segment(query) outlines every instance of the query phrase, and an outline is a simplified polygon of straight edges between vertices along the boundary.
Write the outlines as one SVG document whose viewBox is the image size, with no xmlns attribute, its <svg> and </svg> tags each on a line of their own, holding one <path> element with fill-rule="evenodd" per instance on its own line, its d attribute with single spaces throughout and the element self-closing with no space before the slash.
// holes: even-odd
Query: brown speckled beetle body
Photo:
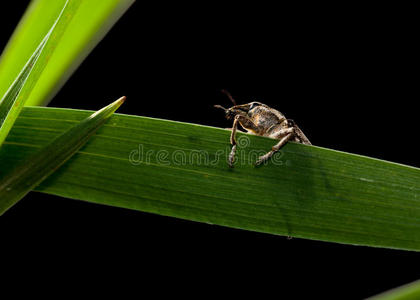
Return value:
<svg viewBox="0 0 420 300">
<path fill-rule="evenodd" d="M 260 102 L 253 102 L 241 105 L 236 105 L 236 103 L 229 93 L 225 91 L 223 91 L 230 99 L 233 102 L 234 106 L 228 109 L 225 108 L 219 105 L 215 105 L 215 107 L 223 109 L 226 115 L 226 118 L 234 120 L 231 136 L 232 151 L 229 156 L 229 166 L 232 167 L 234 162 L 236 149 L 236 133 L 238 125 L 239 124 L 249 133 L 261 136 L 265 136 L 279 140 L 277 144 L 273 146 L 271 151 L 262 156 L 257 160 L 256 165 L 259 165 L 271 158 L 277 151 L 289 141 L 292 141 L 304 144 L 311 144 L 309 140 L 295 123 L 291 119 L 286 119 L 284 115 L 278 111 Z"/>
</svg>

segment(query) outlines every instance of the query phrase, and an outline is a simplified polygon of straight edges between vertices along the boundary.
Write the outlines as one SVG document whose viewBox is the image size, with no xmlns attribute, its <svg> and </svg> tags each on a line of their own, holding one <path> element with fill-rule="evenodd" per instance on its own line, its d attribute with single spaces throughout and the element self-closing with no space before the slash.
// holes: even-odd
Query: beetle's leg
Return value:
<svg viewBox="0 0 420 300">
<path fill-rule="evenodd" d="M 234 163 L 236 150 L 237 146 L 236 137 L 236 133 L 238 129 L 238 123 L 241 121 L 245 123 L 246 121 L 248 125 L 256 128 L 255 124 L 254 124 L 250 118 L 240 115 L 236 115 L 234 119 L 230 140 L 232 147 L 231 153 L 230 153 L 228 161 L 230 167 L 232 168 Z"/>
<path fill-rule="evenodd" d="M 264 162 L 271 158 L 276 152 L 290 140 L 294 137 L 294 141 L 304 144 L 308 144 L 311 145 L 310 141 L 309 141 L 303 133 L 298 126 L 293 123 L 291 123 L 292 127 L 281 129 L 270 136 L 270 137 L 275 138 L 280 140 L 280 142 L 273 147 L 272 150 L 263 156 L 260 157 L 255 165 L 259 165 Z M 293 122 L 294 121 L 288 120 L 289 122 Z"/>
<path fill-rule="evenodd" d="M 267 153 L 259 158 L 256 163 L 257 166 L 263 163 L 269 159 L 287 143 L 293 136 L 293 132 L 293 128 L 292 128 L 288 128 L 287 131 L 290 129 L 292 130 L 292 132 L 285 135 L 284 135 L 276 145 L 272 147 L 272 150 Z"/>
<path fill-rule="evenodd" d="M 280 150 L 280 148 L 284 146 L 287 142 L 295 136 L 296 136 L 296 128 L 294 127 L 290 127 L 286 128 L 282 128 L 278 130 L 278 131 L 271 134 L 270 137 L 281 141 L 273 147 L 270 152 L 260 157 L 255 165 L 259 165 L 271 158 L 274 154 L 275 153 Z"/>
<path fill-rule="evenodd" d="M 297 125 L 295 125 L 293 126 L 294 130 L 294 137 L 295 137 L 294 141 L 304 144 L 311 145 L 311 142 L 309 140 L 302 131 Z"/>
<path fill-rule="evenodd" d="M 295 134 L 295 127 L 290 127 L 286 128 L 282 128 L 275 132 L 271 134 L 270 135 L 271 138 L 277 139 L 279 140 L 288 134 L 292 133 Z"/>
<path fill-rule="evenodd" d="M 276 145 L 272 147 L 272 150 L 268 152 L 268 153 L 262 156 L 257 160 L 256 165 L 259 165 L 263 163 L 272 157 L 276 152 L 280 150 L 280 148 L 286 144 L 295 134 L 295 129 L 294 127 L 291 127 L 287 128 L 283 128 L 279 130 L 270 136 L 270 137 L 281 140 Z"/>
<path fill-rule="evenodd" d="M 228 161 L 229 167 L 233 168 L 233 164 L 234 162 L 237 145 L 236 138 L 236 133 L 240 116 L 239 115 L 235 117 L 234 122 L 232 128 L 230 140 L 232 147 L 231 151 L 229 155 Z"/>
</svg>

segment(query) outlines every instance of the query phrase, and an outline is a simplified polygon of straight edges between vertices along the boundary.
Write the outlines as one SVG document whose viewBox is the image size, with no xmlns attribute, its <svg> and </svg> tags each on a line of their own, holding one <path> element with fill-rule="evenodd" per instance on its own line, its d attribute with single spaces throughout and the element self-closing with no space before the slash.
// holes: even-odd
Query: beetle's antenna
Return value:
<svg viewBox="0 0 420 300">
<path fill-rule="evenodd" d="M 227 111 L 227 109 L 220 105 L 214 105 L 215 108 L 220 108 L 224 110 L 225 111 Z"/>
<path fill-rule="evenodd" d="M 227 94 L 227 96 L 234 105 L 235 106 L 237 105 L 235 100 L 234 100 L 232 96 L 227 90 L 224 89 L 220 91 L 225 94 L 226 96 Z"/>
</svg>

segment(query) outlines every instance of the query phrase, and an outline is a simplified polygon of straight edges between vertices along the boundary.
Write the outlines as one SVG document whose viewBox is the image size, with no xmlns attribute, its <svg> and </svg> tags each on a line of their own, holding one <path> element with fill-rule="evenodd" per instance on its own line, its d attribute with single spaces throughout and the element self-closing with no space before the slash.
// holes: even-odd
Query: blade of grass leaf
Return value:
<svg viewBox="0 0 420 300">
<path fill-rule="evenodd" d="M 420 281 L 416 281 L 406 285 L 396 288 L 381 294 L 375 296 L 367 299 L 370 300 L 416 300 L 420 299 Z"/>
<path fill-rule="evenodd" d="M 67 161 L 73 155 L 86 143 L 89 139 L 106 121 L 124 101 L 126 97 L 123 97 L 88 117 L 59 136 L 36 153 L 20 163 L 8 172 L 1 174 L 0 185 L 0 215 L 20 200 L 35 187 Z"/>
<path fill-rule="evenodd" d="M 72 1 L 67 1 L 53 25 L 47 33 L 19 75 L 3 97 L 0 102 L 0 147 L 9 132 L 21 110 L 41 75 L 51 56 L 66 28 L 78 7 L 79 3 Z"/>
<path fill-rule="evenodd" d="M 12 125 L 12 121 L 8 121 L 9 126 L 4 126 L 8 115 L 12 113 L 13 106 L 16 102 L 20 92 L 25 84 L 29 75 L 41 52 L 50 34 L 47 35 L 33 54 L 21 72 L 0 101 L 0 146 L 6 137 Z M 18 114 L 18 109 L 16 106 L 16 114 Z"/>
<path fill-rule="evenodd" d="M 24 105 L 37 105 L 46 104 L 54 95 L 88 54 L 100 41 L 135 0 L 71 0 L 72 4 L 78 4 L 79 6 L 50 59 L 36 85 Z M 0 59 L 0 95 L 4 94 L 45 34 L 49 30 L 63 7 L 66 0 L 33 0 L 8 44 Z"/>
<path fill-rule="evenodd" d="M 413 250 L 420 251 L 420 169 L 318 147 L 289 143 L 284 147 L 279 161 L 256 169 L 252 163 L 260 152 L 271 148 L 274 140 L 262 137 L 240 134 L 247 144 L 238 149 L 238 166 L 232 170 L 227 166 L 226 157 L 230 151 L 229 140 L 230 131 L 216 128 L 149 118 L 116 114 L 70 161 L 38 186 L 35 190 L 65 197 L 121 207 L 202 222 L 274 234 L 342 243 Z M 88 115 L 86 111 L 32 107 L 25 108 L 0 152 L 0 164 L 5 172 L 16 162 L 46 144 L 51 139 Z"/>
</svg>

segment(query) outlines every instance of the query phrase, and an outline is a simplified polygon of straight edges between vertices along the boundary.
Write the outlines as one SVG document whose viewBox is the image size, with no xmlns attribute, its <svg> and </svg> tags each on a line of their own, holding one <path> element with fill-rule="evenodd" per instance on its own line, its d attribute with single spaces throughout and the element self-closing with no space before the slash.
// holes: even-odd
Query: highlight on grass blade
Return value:
<svg viewBox="0 0 420 300">
<path fill-rule="evenodd" d="M 0 215 L 2 215 L 5 211 L 16 203 L 41 182 L 61 166 L 85 144 L 89 139 L 106 121 L 125 100 L 125 96 L 102 109 L 94 113 L 56 138 L 50 143 L 37 152 L 20 163 L 8 172 L 0 175 Z"/>
<path fill-rule="evenodd" d="M 38 46 L 15 80 L 1 99 L 0 102 L 0 146 L 4 141 L 26 101 L 30 95 L 42 73 L 68 24 L 69 24 L 80 3 L 67 0 L 59 15 L 50 29 Z"/>
</svg>

